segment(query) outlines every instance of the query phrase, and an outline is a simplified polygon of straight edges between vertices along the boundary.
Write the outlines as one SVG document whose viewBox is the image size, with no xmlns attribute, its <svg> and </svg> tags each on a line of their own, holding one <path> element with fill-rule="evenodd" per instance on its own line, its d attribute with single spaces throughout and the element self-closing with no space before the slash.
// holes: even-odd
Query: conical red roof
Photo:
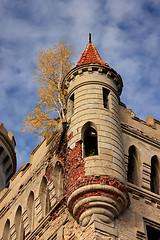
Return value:
<svg viewBox="0 0 160 240">
<path fill-rule="evenodd" d="M 89 42 L 86 47 L 79 60 L 77 64 L 77 66 L 81 66 L 82 65 L 95 63 L 96 64 L 105 65 L 110 66 L 102 60 L 96 48 L 92 42 Z"/>
</svg>

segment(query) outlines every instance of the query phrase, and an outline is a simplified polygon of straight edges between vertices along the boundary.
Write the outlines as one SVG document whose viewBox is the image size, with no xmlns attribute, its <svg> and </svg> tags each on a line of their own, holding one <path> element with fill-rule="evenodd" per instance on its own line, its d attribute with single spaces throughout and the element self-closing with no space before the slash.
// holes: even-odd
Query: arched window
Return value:
<svg viewBox="0 0 160 240">
<path fill-rule="evenodd" d="M 21 206 L 19 206 L 16 213 L 15 218 L 15 225 L 17 238 L 15 239 L 19 240 L 23 240 L 25 235 L 23 223 L 22 218 L 22 210 Z"/>
<path fill-rule="evenodd" d="M 31 191 L 28 198 L 27 205 L 27 210 L 28 218 L 30 226 L 30 231 L 33 231 L 34 229 L 35 214 L 34 198 L 34 193 Z"/>
<path fill-rule="evenodd" d="M 3 240 L 10 240 L 10 222 L 8 218 L 4 227 L 3 236 Z"/>
<path fill-rule="evenodd" d="M 130 182 L 136 185 L 138 185 L 139 179 L 139 173 L 138 158 L 138 154 L 137 150 L 135 146 L 131 146 L 129 149 L 128 165 L 128 169 L 127 176 L 128 182 Z"/>
<path fill-rule="evenodd" d="M 159 194 L 159 164 L 157 156 L 156 155 L 152 157 L 151 160 L 151 169 L 150 182 L 150 186 L 151 192 L 153 192 L 157 194 Z"/>
<path fill-rule="evenodd" d="M 48 213 L 50 209 L 49 200 L 49 195 L 47 187 L 47 179 L 44 177 L 43 177 L 41 182 L 40 189 L 40 198 L 42 210 L 42 215 L 43 217 Z"/>
<path fill-rule="evenodd" d="M 82 129 L 83 148 L 83 153 L 84 157 L 96 155 L 98 155 L 98 150 L 97 137 L 97 133 L 94 126 L 91 122 L 89 122 L 85 124 Z"/>
<path fill-rule="evenodd" d="M 56 196 L 59 198 L 63 196 L 64 192 L 64 171 L 62 166 L 60 162 L 58 160 L 57 162 L 54 169 L 54 178 L 55 184 Z"/>
</svg>

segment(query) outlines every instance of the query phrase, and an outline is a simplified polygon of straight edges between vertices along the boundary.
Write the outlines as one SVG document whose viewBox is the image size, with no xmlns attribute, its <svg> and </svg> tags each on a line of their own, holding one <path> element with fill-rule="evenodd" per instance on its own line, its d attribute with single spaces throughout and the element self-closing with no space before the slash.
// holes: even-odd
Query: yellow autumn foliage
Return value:
<svg viewBox="0 0 160 240">
<path fill-rule="evenodd" d="M 65 122 L 65 115 L 64 111 L 66 107 L 65 104 L 65 92 L 63 92 L 61 87 L 64 76 L 69 72 L 73 65 L 73 63 L 71 60 L 71 56 L 74 51 L 74 48 L 68 44 L 68 42 L 61 41 L 54 49 L 40 50 L 40 54 L 37 58 L 38 66 L 35 73 L 33 75 L 34 79 L 36 79 L 39 86 L 37 91 L 39 100 L 38 103 L 30 114 L 25 115 L 25 120 L 23 124 L 26 125 L 23 127 L 22 134 L 27 128 L 31 134 L 31 132 L 35 132 L 37 136 L 43 136 L 45 137 L 49 135 L 53 132 L 59 120 L 64 119 Z"/>
</svg>

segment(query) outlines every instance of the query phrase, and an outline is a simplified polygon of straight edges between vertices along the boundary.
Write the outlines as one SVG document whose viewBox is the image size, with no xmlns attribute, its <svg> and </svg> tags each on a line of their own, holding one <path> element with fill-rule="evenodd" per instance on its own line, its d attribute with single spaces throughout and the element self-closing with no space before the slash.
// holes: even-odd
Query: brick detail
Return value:
<svg viewBox="0 0 160 240">
<path fill-rule="evenodd" d="M 73 132 L 71 132 L 68 138 L 68 142 L 69 141 L 73 138 Z"/>
<path fill-rule="evenodd" d="M 67 198 L 77 189 L 81 186 L 79 186 L 79 183 L 76 187 L 75 183 L 78 183 L 82 177 L 85 177 L 85 173 L 84 162 L 82 158 L 82 152 L 81 141 L 76 143 L 76 147 L 72 150 L 73 149 L 68 148 L 67 153 L 66 165 L 65 170 L 65 177 L 67 193 Z"/>
<path fill-rule="evenodd" d="M 46 171 L 45 175 L 48 181 L 52 181 L 53 179 L 53 165 L 51 164 L 49 164 L 46 169 Z"/>
<path fill-rule="evenodd" d="M 118 180 L 112 177 L 106 175 L 98 176 L 90 175 L 92 176 L 85 176 L 85 172 L 84 161 L 82 157 L 82 152 L 81 141 L 76 143 L 76 147 L 72 150 L 73 149 L 68 148 L 66 163 L 66 172 L 65 176 L 67 193 L 67 200 L 71 194 L 78 189 L 84 186 L 95 184 L 109 185 L 110 186 L 114 187 L 124 193 L 128 202 L 128 206 L 130 205 L 130 201 L 129 197 L 128 192 L 124 184 Z M 103 192 L 104 191 L 97 191 L 89 193 L 83 195 L 78 198 L 74 204 L 75 205 L 79 200 L 89 196 L 97 196 L 106 195 L 115 198 L 112 194 Z"/>
</svg>

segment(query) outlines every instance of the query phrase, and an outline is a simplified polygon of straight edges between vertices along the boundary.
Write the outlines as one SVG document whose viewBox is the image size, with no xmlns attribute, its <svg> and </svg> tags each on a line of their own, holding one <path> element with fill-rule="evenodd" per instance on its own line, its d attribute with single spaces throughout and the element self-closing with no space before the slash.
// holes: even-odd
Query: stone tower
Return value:
<svg viewBox="0 0 160 240">
<path fill-rule="evenodd" d="M 126 175 L 120 119 L 119 112 L 119 98 L 123 87 L 123 83 L 120 75 L 101 59 L 90 37 L 89 42 L 86 47 L 75 68 L 70 71 L 65 78 L 64 84 L 67 89 L 68 96 L 67 103 L 67 120 L 69 124 L 68 135 L 68 155 L 66 163 L 66 170 L 67 168 L 66 178 L 68 206 L 70 212 L 80 225 L 85 228 L 94 222 L 108 224 L 129 206 L 129 200 L 128 193 L 126 189 Z"/>
<path fill-rule="evenodd" d="M 8 184 L 9 180 L 16 168 L 15 143 L 13 135 L 0 124 L 0 189 L 3 189 L 0 193 L 0 240 L 35 240 L 85 240 L 154 240 L 160 240 L 160 121 L 149 116 L 145 121 L 139 119 L 131 109 L 127 109 L 126 105 L 119 100 L 122 88 L 122 78 L 109 65 L 103 62 L 90 38 L 90 40 L 77 65 L 66 76 L 63 83 L 67 94 L 67 105 L 66 122 L 60 122 L 52 136 L 48 139 L 43 139 L 35 148 L 31 154 L 30 162 L 23 164 L 11 179 L 9 187 L 4 189 Z"/>
<path fill-rule="evenodd" d="M 15 147 L 16 143 L 13 135 L 11 132 L 7 132 L 2 123 L 0 123 L 0 191 L 9 185 L 9 181 L 12 176 L 16 171 L 16 156 Z"/>
</svg>

